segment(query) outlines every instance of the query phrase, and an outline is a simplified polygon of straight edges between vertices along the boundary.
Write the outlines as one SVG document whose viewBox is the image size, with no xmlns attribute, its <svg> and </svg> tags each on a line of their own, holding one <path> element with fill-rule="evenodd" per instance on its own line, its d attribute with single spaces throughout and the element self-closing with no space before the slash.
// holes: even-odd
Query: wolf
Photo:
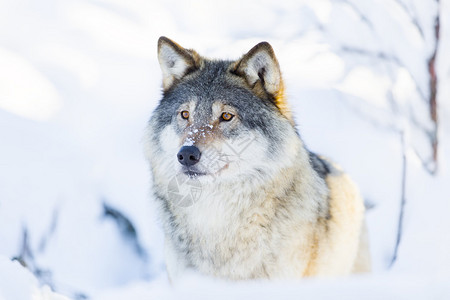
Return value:
<svg viewBox="0 0 450 300">
<path fill-rule="evenodd" d="M 145 135 L 145 154 L 150 164 L 153 191 L 165 237 L 165 256 L 168 275 L 173 283 L 187 272 L 194 271 L 205 275 L 232 280 L 343 276 L 352 273 L 370 271 L 370 260 L 366 230 L 364 224 L 364 205 L 356 184 L 334 163 L 308 150 L 300 136 L 287 101 L 279 64 L 270 43 L 260 42 L 238 60 L 214 60 L 203 57 L 193 50 L 184 48 L 164 36 L 158 39 L 158 58 L 162 72 L 163 96 L 149 121 Z"/>
</svg>

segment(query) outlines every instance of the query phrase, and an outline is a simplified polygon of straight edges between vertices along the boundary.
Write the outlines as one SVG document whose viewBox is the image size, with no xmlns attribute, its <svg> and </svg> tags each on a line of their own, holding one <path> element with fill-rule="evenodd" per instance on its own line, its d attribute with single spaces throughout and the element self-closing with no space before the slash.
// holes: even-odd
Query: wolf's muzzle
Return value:
<svg viewBox="0 0 450 300">
<path fill-rule="evenodd" d="M 178 161 L 183 165 L 188 167 L 194 165 L 199 162 L 201 156 L 201 152 L 200 151 L 197 147 L 193 146 L 183 146 L 180 150 L 177 155 Z"/>
</svg>

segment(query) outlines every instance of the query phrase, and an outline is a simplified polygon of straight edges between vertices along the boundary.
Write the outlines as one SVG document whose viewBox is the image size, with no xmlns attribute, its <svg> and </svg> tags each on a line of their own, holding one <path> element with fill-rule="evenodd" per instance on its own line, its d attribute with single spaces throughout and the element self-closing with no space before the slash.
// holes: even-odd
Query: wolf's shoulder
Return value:
<svg viewBox="0 0 450 300">
<path fill-rule="evenodd" d="M 311 165 L 314 170 L 321 178 L 325 179 L 328 175 L 333 174 L 334 174 L 341 171 L 330 161 L 330 160 L 323 156 L 308 150 L 309 156 L 309 160 Z"/>
</svg>

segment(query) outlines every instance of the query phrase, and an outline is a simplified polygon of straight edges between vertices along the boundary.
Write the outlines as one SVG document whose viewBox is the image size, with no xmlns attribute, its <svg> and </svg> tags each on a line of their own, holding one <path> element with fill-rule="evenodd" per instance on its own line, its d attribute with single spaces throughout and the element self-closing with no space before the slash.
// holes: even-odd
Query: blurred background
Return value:
<svg viewBox="0 0 450 300">
<path fill-rule="evenodd" d="M 50 289 L 74 299 L 99 299 L 208 298 L 208 293 L 226 299 L 259 294 L 261 299 L 278 295 L 311 297 L 326 299 L 340 295 L 356 299 L 369 295 L 388 296 L 397 295 L 395 299 L 448 299 L 450 292 L 450 162 L 450 0 L 338 0 L 236 1 L 60 0 L 2 0 L 0 4 L 0 299 L 50 299 Z M 374 274 L 329 282 L 311 281 L 267 284 L 252 283 L 232 285 L 194 276 L 174 290 L 167 282 L 163 259 L 163 238 L 152 203 L 149 170 L 143 155 L 142 139 L 146 123 L 161 97 L 161 76 L 156 54 L 157 38 L 163 34 L 187 48 L 194 48 L 202 55 L 215 58 L 236 59 L 260 41 L 271 42 L 280 63 L 290 101 L 302 138 L 311 150 L 328 156 L 340 164 L 354 178 L 370 208 L 367 213 Z"/>
</svg>

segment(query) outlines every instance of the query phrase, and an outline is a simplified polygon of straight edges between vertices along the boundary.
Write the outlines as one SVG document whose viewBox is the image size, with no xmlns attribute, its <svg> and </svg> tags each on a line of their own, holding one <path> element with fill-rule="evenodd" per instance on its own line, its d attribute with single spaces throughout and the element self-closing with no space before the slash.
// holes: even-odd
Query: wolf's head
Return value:
<svg viewBox="0 0 450 300">
<path fill-rule="evenodd" d="M 147 154 L 151 164 L 155 182 L 163 184 L 175 176 L 193 177 L 205 182 L 231 182 L 239 180 L 251 180 L 279 174 L 295 160 L 301 145 L 289 110 L 284 95 L 284 88 L 279 65 L 272 48 L 267 42 L 260 43 L 236 61 L 210 60 L 202 57 L 193 50 L 185 49 L 164 36 L 158 40 L 158 55 L 163 77 L 163 96 L 150 121 L 146 138 Z"/>
</svg>

